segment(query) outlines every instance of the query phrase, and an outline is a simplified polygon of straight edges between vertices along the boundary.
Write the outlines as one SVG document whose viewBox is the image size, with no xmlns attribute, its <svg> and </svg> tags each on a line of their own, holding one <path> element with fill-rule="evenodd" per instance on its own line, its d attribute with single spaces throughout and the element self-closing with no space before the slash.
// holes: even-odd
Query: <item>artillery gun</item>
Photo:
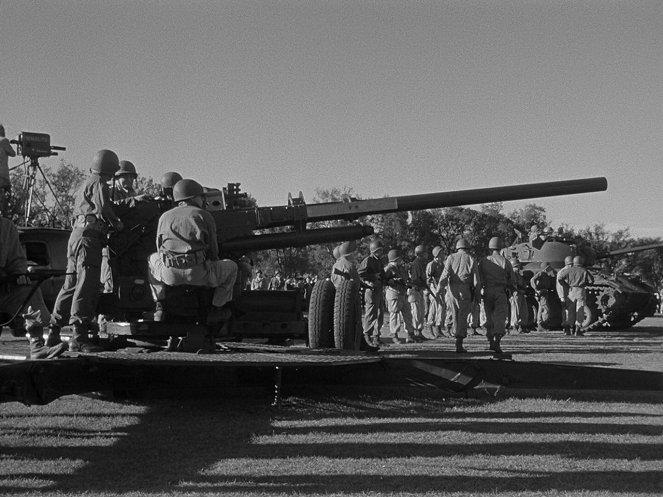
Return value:
<svg viewBox="0 0 663 497">
<path fill-rule="evenodd" d="M 135 339 L 162 339 L 169 336 L 184 336 L 185 350 L 204 348 L 210 340 L 265 337 L 280 339 L 305 338 L 311 347 L 332 347 L 357 350 L 361 337 L 361 309 L 357 282 L 346 281 L 336 290 L 329 280 L 320 281 L 313 287 L 307 309 L 300 291 L 237 291 L 233 300 L 234 317 L 223 325 L 210 327 L 205 320 L 210 300 L 210 290 L 198 287 L 179 287 L 167 294 L 165 305 L 171 322 L 153 322 L 149 318 L 153 305 L 147 279 L 147 258 L 154 249 L 155 232 L 160 209 L 156 203 L 142 202 L 120 214 L 126 228 L 110 238 L 111 265 L 119 276 L 114 292 L 103 301 L 100 311 L 123 321 L 109 322 L 106 329 L 109 335 Z M 606 178 L 583 179 L 362 200 L 350 198 L 340 202 L 306 204 L 301 194 L 297 197 L 289 196 L 287 205 L 267 207 L 250 206 L 246 194 L 241 192 L 237 183 L 231 183 L 223 189 L 207 191 L 207 207 L 217 223 L 219 248 L 223 256 L 237 260 L 248 252 L 285 247 L 294 247 L 359 239 L 374 233 L 371 226 L 358 224 L 329 228 L 310 228 L 309 223 L 332 220 L 344 220 L 352 223 L 362 216 L 377 214 L 602 191 L 607 189 Z M 262 230 L 289 228 L 286 232 L 266 233 Z"/>
<path fill-rule="evenodd" d="M 606 272 L 596 265 L 599 261 L 632 253 L 663 248 L 663 243 L 651 244 L 620 249 L 598 254 L 589 244 L 579 243 L 575 240 L 562 237 L 548 237 L 525 243 L 516 243 L 504 250 L 507 255 L 518 258 L 525 269 L 534 273 L 540 270 L 541 262 L 549 262 L 557 271 L 563 267 L 565 257 L 579 255 L 583 257 L 586 266 L 594 277 L 594 284 L 586 288 L 587 298 L 585 309 L 585 318 L 582 325 L 585 330 L 619 330 L 628 329 L 646 317 L 653 316 L 658 304 L 656 289 L 644 282 L 638 276 Z M 562 322 L 561 305 L 555 293 L 552 299 L 551 315 L 545 326 L 550 329 L 560 329 Z"/>
</svg>

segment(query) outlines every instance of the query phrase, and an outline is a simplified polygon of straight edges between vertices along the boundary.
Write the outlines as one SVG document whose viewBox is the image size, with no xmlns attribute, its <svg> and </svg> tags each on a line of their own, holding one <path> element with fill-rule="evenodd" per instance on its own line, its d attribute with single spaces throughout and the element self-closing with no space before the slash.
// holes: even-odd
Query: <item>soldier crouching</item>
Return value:
<svg viewBox="0 0 663 497">
<path fill-rule="evenodd" d="M 204 209 L 204 190 L 200 184 L 190 179 L 182 179 L 173 187 L 173 196 L 177 206 L 161 215 L 158 225 L 156 242 L 158 251 L 150 256 L 148 276 L 156 304 L 155 321 L 163 321 L 167 319 L 163 303 L 165 299 L 165 286 L 189 285 L 211 287 L 215 288 L 212 302 L 213 308 L 208 315 L 208 319 L 216 322 L 229 319 L 231 315 L 230 310 L 224 307 L 233 298 L 233 289 L 238 273 L 238 267 L 235 262 L 228 260 L 219 260 L 216 224 L 211 214 Z"/>
</svg>

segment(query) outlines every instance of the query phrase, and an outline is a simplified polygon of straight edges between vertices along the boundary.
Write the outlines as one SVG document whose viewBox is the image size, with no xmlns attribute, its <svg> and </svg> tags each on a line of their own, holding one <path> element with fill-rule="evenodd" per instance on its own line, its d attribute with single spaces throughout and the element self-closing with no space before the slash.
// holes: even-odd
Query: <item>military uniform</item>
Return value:
<svg viewBox="0 0 663 497">
<path fill-rule="evenodd" d="M 568 325 L 578 332 L 582 326 L 584 319 L 584 307 L 586 303 L 586 296 L 585 287 L 594 283 L 594 278 L 585 268 L 574 264 L 560 277 L 558 277 L 558 281 L 563 287 L 568 288 L 567 299 L 570 303 L 568 309 Z"/>
<path fill-rule="evenodd" d="M 448 286 L 447 295 L 447 303 L 452 322 L 452 332 L 456 338 L 465 338 L 467 334 L 468 317 L 475 294 L 479 287 L 480 280 L 475 259 L 467 252 L 461 250 L 448 256 L 445 263 L 440 280 L 439 287 Z"/>
<path fill-rule="evenodd" d="M 434 336 L 441 336 L 440 329 L 444 324 L 446 313 L 445 292 L 444 288 L 439 287 L 438 283 L 444 266 L 436 260 L 428 262 L 426 269 L 426 276 L 429 290 L 428 294 L 429 306 L 427 321 L 432 327 Z"/>
<path fill-rule="evenodd" d="M 210 213 L 194 205 L 181 205 L 162 214 L 159 220 L 157 231 L 157 252 L 149 257 L 149 278 L 155 300 L 162 301 L 165 297 L 165 285 L 171 286 L 188 285 L 214 287 L 213 306 L 220 308 L 232 299 L 233 289 L 238 271 L 237 263 L 229 260 L 219 260 L 216 226 L 214 219 Z"/>
<path fill-rule="evenodd" d="M 404 326 L 405 328 L 408 341 L 414 341 L 414 329 L 412 325 L 412 318 L 410 306 L 407 299 L 407 288 L 406 283 L 408 279 L 408 272 L 405 266 L 399 263 L 391 262 L 384 268 L 385 273 L 386 291 L 386 302 L 389 313 L 389 323 L 391 336 L 394 340 L 398 340 L 398 334 Z"/>
<path fill-rule="evenodd" d="M 536 319 L 539 330 L 545 329 L 548 325 L 551 315 L 552 307 L 551 303 L 554 296 L 556 281 L 554 270 L 550 269 L 543 269 L 532 277 L 530 281 L 530 285 L 536 292 L 538 304 L 537 318 Z"/>
<path fill-rule="evenodd" d="M 568 299 L 568 286 L 562 284 L 560 279 L 564 277 L 572 266 L 572 263 L 568 263 L 557 273 L 556 280 L 556 288 L 562 307 L 562 328 L 566 334 L 570 334 L 570 330 L 573 325 L 573 321 L 570 320 L 571 311 L 571 307 L 575 307 L 575 303 Z"/>
<path fill-rule="evenodd" d="M 41 291 L 37 288 L 33 295 L 28 299 L 33 287 L 29 285 L 20 285 L 13 281 L 0 282 L 0 310 L 12 316 L 20 312 L 25 322 L 25 327 L 31 344 L 30 353 L 31 358 L 36 359 L 55 357 L 65 351 L 65 346 L 45 347 L 43 337 L 43 325 L 49 322 L 51 316 L 44 302 Z M 24 275 L 27 271 L 27 260 L 23 249 L 20 243 L 18 230 L 10 220 L 0 216 L 0 277 L 13 280 L 12 275 Z"/>
<path fill-rule="evenodd" d="M 332 268 L 331 280 L 337 290 L 342 281 L 349 280 L 354 280 L 359 282 L 360 280 L 356 264 L 344 256 L 340 256 L 334 264 Z"/>
<path fill-rule="evenodd" d="M 67 273 L 74 273 L 66 276 L 63 286 L 56 299 L 50 324 L 60 327 L 69 322 L 69 324 L 89 326 L 94 320 L 100 292 L 99 287 L 103 249 L 106 244 L 106 236 L 109 224 L 115 226 L 121 222 L 113 210 L 108 187 L 104 180 L 97 174 L 91 174 L 77 193 L 75 199 L 73 229 L 68 242 L 67 253 Z"/>
<path fill-rule="evenodd" d="M 521 268 L 514 268 L 512 282 L 514 290 L 511 295 L 510 299 L 510 310 L 511 315 L 510 326 L 514 331 L 528 332 L 529 312 L 526 299 L 526 292 L 529 282 L 524 277 Z"/>
<path fill-rule="evenodd" d="M 423 330 L 426 319 L 425 312 L 425 292 L 427 288 L 426 267 L 427 263 L 423 256 L 417 256 L 411 264 L 409 273 L 412 286 L 407 291 L 407 295 L 412 317 L 412 323 L 414 331 L 416 337 L 423 338 Z"/>
<path fill-rule="evenodd" d="M 375 340 L 379 340 L 380 332 L 384 319 L 384 289 L 385 269 L 379 257 L 372 253 L 362 261 L 358 268 L 358 274 L 365 288 L 364 293 L 364 333 Z"/>
<path fill-rule="evenodd" d="M 487 336 L 489 340 L 501 337 L 505 334 L 505 327 L 508 310 L 507 293 L 507 289 L 512 290 L 514 286 L 513 284 L 514 272 L 512 266 L 508 260 L 501 255 L 494 253 L 483 258 L 479 264 L 479 271 L 483 288 L 483 295 L 486 317 L 486 324 Z"/>
</svg>

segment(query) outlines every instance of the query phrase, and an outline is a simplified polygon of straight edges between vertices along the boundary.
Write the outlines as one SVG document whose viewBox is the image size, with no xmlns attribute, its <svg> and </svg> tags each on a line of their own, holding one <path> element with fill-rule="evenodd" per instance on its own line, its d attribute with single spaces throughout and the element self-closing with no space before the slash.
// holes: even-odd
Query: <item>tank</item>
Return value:
<svg viewBox="0 0 663 497">
<path fill-rule="evenodd" d="M 658 297 L 656 289 L 645 282 L 637 275 L 615 273 L 599 267 L 599 261 L 635 252 L 663 248 L 663 243 L 631 247 L 598 254 L 589 244 L 577 243 L 576 239 L 568 239 L 561 237 L 549 236 L 545 238 L 540 237 L 526 242 L 515 243 L 505 250 L 505 255 L 519 258 L 525 270 L 535 273 L 540 271 L 541 262 L 549 262 L 557 272 L 563 267 L 565 257 L 579 255 L 585 259 L 585 265 L 594 277 L 594 284 L 586 288 L 587 296 L 583 326 L 587 331 L 596 330 L 623 330 L 631 327 L 646 317 L 655 315 L 658 304 Z M 561 304 L 556 294 L 553 299 L 553 309 L 550 320 L 544 325 L 549 329 L 561 329 Z"/>
</svg>

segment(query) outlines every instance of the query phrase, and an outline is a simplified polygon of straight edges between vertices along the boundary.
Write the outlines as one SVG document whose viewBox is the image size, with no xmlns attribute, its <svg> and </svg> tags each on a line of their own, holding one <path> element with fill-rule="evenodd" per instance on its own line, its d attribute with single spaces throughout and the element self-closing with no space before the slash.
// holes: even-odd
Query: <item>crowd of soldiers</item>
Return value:
<svg viewBox="0 0 663 497">
<path fill-rule="evenodd" d="M 585 302 L 585 287 L 593 283 L 593 276 L 584 268 L 581 256 L 567 257 L 565 267 L 556 273 L 550 264 L 545 261 L 532 277 L 527 277 L 518 259 L 505 256 L 503 242 L 499 237 L 492 237 L 488 245 L 489 254 L 477 260 L 470 252 L 470 246 L 465 238 L 460 238 L 455 245 L 456 251 L 445 258 L 441 246 L 433 247 L 430 260 L 423 245 L 415 246 L 414 259 L 409 265 L 405 263 L 399 249 L 392 249 L 387 252 L 387 263 L 383 260 L 385 249 L 380 239 L 372 239 L 369 246 L 370 254 L 358 263 L 356 242 L 345 242 L 334 249 L 335 262 L 330 277 L 336 287 L 346 278 L 360 283 L 363 293 L 363 323 L 364 347 L 378 347 L 386 342 L 380 340 L 386 310 L 389 316 L 389 341 L 393 343 L 414 343 L 443 337 L 442 329 L 455 338 L 456 353 L 465 353 L 464 341 L 470 327 L 475 335 L 479 326 L 485 327 L 489 350 L 502 354 L 502 339 L 509 329 L 523 333 L 542 328 L 550 316 L 552 299 L 556 293 L 562 303 L 563 317 L 562 329 L 566 335 L 581 335 Z M 537 313 L 531 316 L 526 296 L 531 290 L 537 298 Z"/>
</svg>

